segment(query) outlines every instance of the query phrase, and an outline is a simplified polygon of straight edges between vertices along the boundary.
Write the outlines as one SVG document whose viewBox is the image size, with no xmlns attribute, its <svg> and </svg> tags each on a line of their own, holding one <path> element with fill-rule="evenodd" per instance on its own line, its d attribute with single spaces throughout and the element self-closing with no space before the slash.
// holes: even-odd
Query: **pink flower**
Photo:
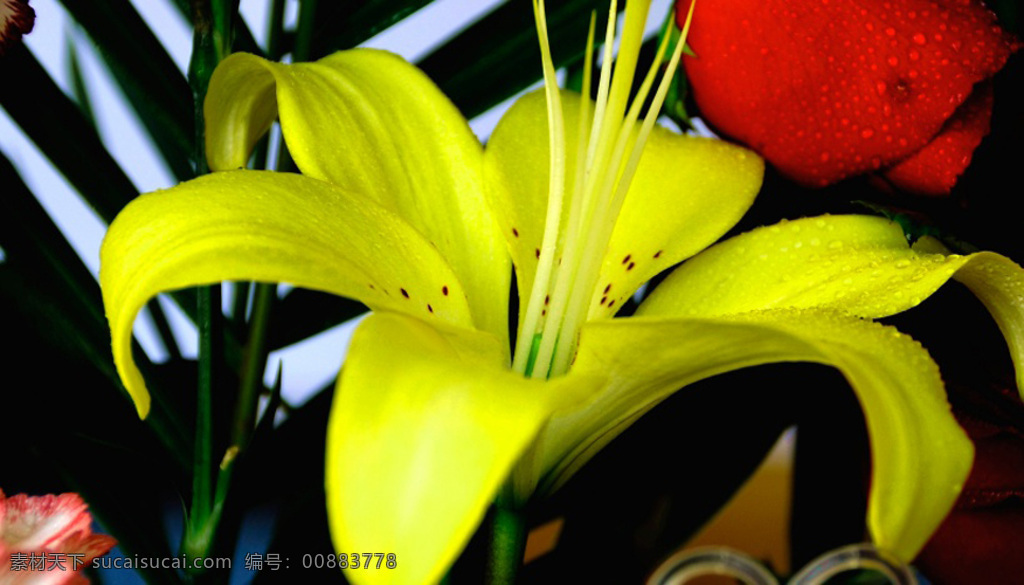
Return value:
<svg viewBox="0 0 1024 585">
<path fill-rule="evenodd" d="M 995 16 L 978 0 L 717 0 L 696 4 L 688 42 L 697 56 L 683 60 L 700 113 L 716 130 L 754 148 L 791 179 L 810 186 L 823 186 L 865 172 L 879 172 L 902 190 L 929 195 L 947 195 L 988 130 L 992 106 L 991 87 L 985 82 L 998 72 L 1019 43 L 995 24 Z M 684 15 L 689 3 L 680 0 L 677 15 Z"/>
<path fill-rule="evenodd" d="M 78 584 L 89 583 L 79 572 L 95 558 L 107 553 L 116 543 L 115 539 L 106 535 L 93 534 L 91 528 L 92 519 L 83 500 L 75 493 L 32 497 L 22 494 L 7 498 L 0 489 L 0 584 L 7 585 L 27 584 L 38 585 Z"/>
<path fill-rule="evenodd" d="M 0 0 L 0 57 L 4 56 L 8 48 L 21 39 L 24 34 L 28 34 L 34 26 L 35 14 L 33 10 L 28 4 L 28 0 Z"/>
</svg>

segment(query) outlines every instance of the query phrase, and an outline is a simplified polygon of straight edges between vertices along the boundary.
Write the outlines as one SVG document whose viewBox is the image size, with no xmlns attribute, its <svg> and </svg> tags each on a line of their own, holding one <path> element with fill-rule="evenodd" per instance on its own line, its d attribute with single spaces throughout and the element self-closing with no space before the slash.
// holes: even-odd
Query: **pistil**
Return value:
<svg viewBox="0 0 1024 585">
<path fill-rule="evenodd" d="M 537 358 L 536 350 L 537 344 L 534 338 L 526 336 L 526 332 L 539 330 L 539 321 L 544 311 L 540 298 L 546 298 L 554 270 L 553 264 L 558 242 L 563 204 L 565 176 L 565 148 L 564 121 L 559 90 L 550 51 L 544 5 L 542 0 L 534 0 L 533 5 L 542 55 L 549 128 L 549 143 L 550 161 L 548 205 L 544 232 L 537 270 L 530 297 L 526 307 L 523 330 L 514 359 L 513 367 L 529 376 L 535 370 L 534 363 Z M 523 351 L 524 341 L 529 341 L 530 351 Z"/>
<path fill-rule="evenodd" d="M 634 128 L 667 50 L 670 35 L 666 35 L 631 107 L 626 111 L 650 2 L 635 1 L 628 5 L 619 57 L 611 74 L 611 50 L 618 6 L 613 0 L 605 36 L 604 59 L 594 116 L 590 122 L 590 86 L 594 22 L 592 17 L 588 38 L 580 114 L 575 178 L 566 225 L 561 222 L 566 188 L 564 120 L 548 43 L 543 0 L 533 0 L 544 63 L 551 162 L 548 209 L 540 258 L 512 367 L 528 376 L 541 378 L 564 374 L 572 363 L 580 328 L 587 318 L 603 260 L 617 218 L 643 150 L 680 59 L 693 7 L 639 131 Z"/>
</svg>

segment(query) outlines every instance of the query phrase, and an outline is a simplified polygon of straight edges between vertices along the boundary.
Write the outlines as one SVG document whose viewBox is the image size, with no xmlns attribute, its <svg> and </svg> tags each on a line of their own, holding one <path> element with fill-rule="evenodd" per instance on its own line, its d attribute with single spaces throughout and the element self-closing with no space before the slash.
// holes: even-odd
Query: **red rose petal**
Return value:
<svg viewBox="0 0 1024 585">
<path fill-rule="evenodd" d="M 1020 583 L 1024 570 L 1024 555 L 1020 554 L 1020 536 L 1024 527 L 1024 509 L 1017 508 L 990 508 L 964 511 L 956 510 L 946 520 L 929 542 L 914 563 L 934 585 L 967 585 Z"/>
<path fill-rule="evenodd" d="M 1024 573 L 1024 558 L 1021 554 L 1020 535 L 1024 529 L 1024 442 L 1013 433 L 1002 431 L 992 434 L 983 423 L 961 419 L 961 423 L 972 437 L 976 447 L 976 459 L 964 491 L 953 510 L 930 540 L 915 563 L 936 585 L 973 585 L 977 583 L 1016 583 Z"/>
<path fill-rule="evenodd" d="M 966 102 L 960 106 L 934 139 L 914 154 L 885 171 L 886 178 L 905 191 L 921 195 L 936 196 L 948 195 L 958 179 L 970 162 L 974 150 L 989 132 L 993 103 L 992 83 L 984 83 L 978 87 Z"/>
<path fill-rule="evenodd" d="M 995 25 L 995 17 L 977 0 L 719 0 L 697 4 L 688 42 L 698 57 L 684 60 L 695 98 L 704 117 L 719 130 L 753 147 L 790 177 L 808 185 L 824 185 L 859 173 L 884 167 L 909 156 L 930 141 L 978 82 L 997 73 L 1016 46 L 1014 39 Z"/>
<path fill-rule="evenodd" d="M 1024 550 L 1020 537 L 1024 530 L 1024 408 L 1012 382 L 991 387 L 951 383 L 948 387 L 955 415 L 975 446 L 975 460 L 963 491 L 953 510 L 934 535 L 914 563 L 936 585 L 974 585 L 980 583 L 1017 583 L 1024 574 Z"/>
<path fill-rule="evenodd" d="M 28 4 L 28 0 L 0 0 L 0 57 L 3 57 L 8 47 L 21 39 L 22 35 L 27 34 L 31 31 L 34 25 L 35 14 L 33 10 Z"/>
</svg>

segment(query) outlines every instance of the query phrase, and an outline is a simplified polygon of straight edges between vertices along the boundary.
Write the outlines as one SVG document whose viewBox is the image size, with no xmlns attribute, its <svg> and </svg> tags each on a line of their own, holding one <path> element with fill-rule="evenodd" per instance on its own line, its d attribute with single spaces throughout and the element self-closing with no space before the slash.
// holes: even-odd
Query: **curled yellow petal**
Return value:
<svg viewBox="0 0 1024 585">
<path fill-rule="evenodd" d="M 835 366 L 846 377 L 862 406 L 870 435 L 873 470 L 867 523 L 876 544 L 909 562 L 950 510 L 970 470 L 974 447 L 951 415 L 938 369 L 921 345 L 892 328 L 835 312 L 787 309 L 755 312 L 712 319 L 638 317 L 589 323 L 583 330 L 576 363 L 570 375 L 591 375 L 608 381 L 589 403 L 554 416 L 541 440 L 544 465 L 548 472 L 541 485 L 543 492 L 558 488 L 596 452 L 656 404 L 683 386 L 724 372 L 767 363 L 803 361 Z"/>
<path fill-rule="evenodd" d="M 294 174 L 252 171 L 214 173 L 164 191 L 142 195 L 126 207 L 112 224 L 101 249 L 100 285 L 111 330 L 115 365 L 142 418 L 149 410 L 149 394 L 131 356 L 132 325 L 140 308 L 156 294 L 175 289 L 230 280 L 284 282 L 358 299 L 372 308 L 386 309 L 466 326 L 472 325 L 464 288 L 442 256 L 413 227 L 375 203 L 324 182 Z"/>
<path fill-rule="evenodd" d="M 1024 398 L 1024 270 L 1009 258 L 990 252 L 980 252 L 966 256 L 949 256 L 958 267 L 952 278 L 968 287 L 986 307 L 1002 332 L 1010 350 L 1010 354 L 1015 366 L 1018 390 Z M 949 255 L 948 250 L 930 236 L 915 242 L 914 249 L 919 252 Z"/>
<path fill-rule="evenodd" d="M 952 278 L 968 286 L 989 309 L 1005 337 L 1017 370 L 1018 388 L 1024 390 L 1024 270 L 1012 261 L 991 251 L 960 256 L 952 254 L 931 237 L 922 238 L 912 247 L 897 224 L 883 218 L 851 215 L 808 218 L 759 228 L 716 245 L 688 261 L 665 280 L 638 309 L 637 315 L 717 316 L 771 308 L 814 308 L 829 309 L 869 318 L 885 317 L 915 307 Z"/>
<path fill-rule="evenodd" d="M 255 143 L 278 115 L 288 149 L 302 173 L 366 196 L 406 220 L 440 250 L 469 292 L 470 306 L 477 327 L 499 336 L 506 335 L 510 263 L 495 220 L 485 202 L 482 181 L 482 147 L 458 110 L 423 72 L 390 52 L 362 49 L 339 52 L 313 63 L 277 64 L 246 53 L 229 56 L 213 74 L 205 107 L 207 152 L 212 170 L 234 169 L 245 166 Z"/>
</svg>

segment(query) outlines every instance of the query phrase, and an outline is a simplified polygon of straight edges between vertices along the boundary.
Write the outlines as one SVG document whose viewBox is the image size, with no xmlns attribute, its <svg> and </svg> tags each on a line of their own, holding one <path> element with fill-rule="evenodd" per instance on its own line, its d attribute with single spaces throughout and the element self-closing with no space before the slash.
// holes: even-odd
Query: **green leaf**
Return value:
<svg viewBox="0 0 1024 585">
<path fill-rule="evenodd" d="M 136 196 L 138 191 L 106 149 L 102 142 L 77 105 L 60 90 L 28 49 L 21 44 L 9 52 L 0 63 L 0 78 L 17 81 L 0 83 L 0 104 L 30 138 L 105 221 L 110 222 L 125 204 Z"/>
<path fill-rule="evenodd" d="M 320 3 L 316 21 L 322 23 L 314 32 L 314 56 L 320 56 L 336 50 L 348 49 L 356 46 L 414 13 L 431 2 L 431 0 L 356 0 L 347 2 Z"/>
<path fill-rule="evenodd" d="M 472 118 L 529 86 L 542 77 L 540 52 L 532 9 L 526 0 L 515 0 L 506 3 L 444 44 L 422 60 L 418 64 L 456 104 L 467 118 Z M 548 5 L 547 13 L 552 55 L 556 68 L 577 61 L 584 56 L 591 11 L 597 12 L 596 31 L 605 29 L 608 6 L 604 0 L 569 0 Z"/>
<path fill-rule="evenodd" d="M 91 124 L 94 128 L 97 126 L 95 116 L 84 77 L 82 72 L 75 41 L 75 36 L 69 32 L 66 36 L 66 42 L 68 67 L 68 71 L 71 82 L 72 96 L 79 106 L 84 116 Z"/>
<path fill-rule="evenodd" d="M 192 101 L 187 82 L 159 41 L 128 0 L 96 0 L 85 2 L 74 0 L 61 0 L 62 4 L 86 31 L 99 50 L 114 79 L 118 84 L 149 133 L 171 171 L 180 181 L 193 177 L 193 169 L 190 161 L 193 131 L 192 116 Z"/>
<path fill-rule="evenodd" d="M 105 374 L 110 382 L 116 383 L 118 379 L 111 365 L 106 345 L 110 339 L 105 335 L 106 324 L 96 283 L 49 217 L 22 182 L 8 160 L 0 154 L 0 184 L 4 184 L 4 196 L 0 201 L 0 241 L 6 253 L 3 281 L 5 290 L 10 291 L 23 286 L 26 293 L 34 288 L 50 288 L 59 295 L 59 307 L 67 313 L 64 320 L 52 315 L 56 330 L 45 329 L 56 341 L 82 352 L 96 368 Z M 40 295 L 24 294 L 19 303 L 22 307 L 35 306 L 40 312 L 45 312 L 46 299 Z"/>
<path fill-rule="evenodd" d="M 275 306 L 274 326 L 269 337 L 269 346 L 272 350 L 281 348 L 298 342 L 345 322 L 366 312 L 367 308 L 362 303 L 342 297 L 305 289 L 294 289 Z"/>
<path fill-rule="evenodd" d="M 120 389 L 120 381 L 110 362 L 110 338 L 97 284 L 58 229 L 27 188 L 5 157 L 0 154 L 0 183 L 6 189 L 0 203 L 0 245 L 5 249 L 6 259 L 0 266 L 0 295 L 8 299 L 9 315 L 31 316 L 32 330 L 64 356 L 70 356 L 87 363 L 104 376 L 108 384 Z M 156 384 L 153 396 L 161 406 L 151 425 L 171 452 L 183 463 L 188 457 L 188 440 L 182 431 L 180 411 L 170 399 L 163 384 Z M 136 351 L 142 368 L 148 372 L 152 367 L 142 352 Z M 5 327 L 12 328 L 10 317 L 5 317 Z"/>
</svg>

